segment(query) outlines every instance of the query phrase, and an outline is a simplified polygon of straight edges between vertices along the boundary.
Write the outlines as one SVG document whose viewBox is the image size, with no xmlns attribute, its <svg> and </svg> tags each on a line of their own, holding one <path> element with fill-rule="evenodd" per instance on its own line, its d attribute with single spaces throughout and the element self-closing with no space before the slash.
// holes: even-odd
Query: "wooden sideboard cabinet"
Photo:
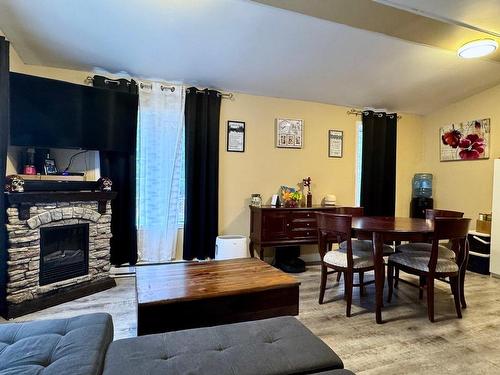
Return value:
<svg viewBox="0 0 500 375">
<path fill-rule="evenodd" d="M 255 251 L 258 251 L 260 259 L 263 259 L 264 251 L 264 247 L 274 247 L 317 243 L 317 227 L 315 215 L 316 211 L 328 212 L 335 213 L 338 207 L 330 207 L 316 206 L 304 208 L 290 208 L 266 206 L 258 207 L 250 206 L 250 241 L 249 248 L 251 257 L 254 257 Z"/>
</svg>

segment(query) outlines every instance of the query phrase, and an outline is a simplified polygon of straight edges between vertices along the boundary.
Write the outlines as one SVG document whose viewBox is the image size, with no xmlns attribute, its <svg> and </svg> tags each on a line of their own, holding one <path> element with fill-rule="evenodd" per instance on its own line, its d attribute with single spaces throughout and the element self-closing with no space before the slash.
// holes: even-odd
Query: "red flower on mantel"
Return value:
<svg viewBox="0 0 500 375">
<path fill-rule="evenodd" d="M 460 159 L 467 160 L 478 159 L 484 151 L 484 139 L 479 137 L 477 134 L 468 134 L 465 138 L 461 139 L 458 146 L 459 146 L 461 150 L 459 153 Z"/>
</svg>

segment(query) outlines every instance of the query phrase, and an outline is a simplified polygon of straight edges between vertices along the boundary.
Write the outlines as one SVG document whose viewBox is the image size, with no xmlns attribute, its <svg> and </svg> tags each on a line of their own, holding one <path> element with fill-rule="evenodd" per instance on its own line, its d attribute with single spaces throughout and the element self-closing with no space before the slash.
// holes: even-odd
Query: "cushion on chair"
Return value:
<svg viewBox="0 0 500 375">
<path fill-rule="evenodd" d="M 101 373 L 108 344 L 113 340 L 113 324 L 110 314 L 99 313 L 84 315 L 68 319 L 44 320 L 21 323 L 12 323 L 0 324 L 0 374 L 53 375 L 69 374 L 74 375 L 95 375 Z"/>
<path fill-rule="evenodd" d="M 373 252 L 373 248 L 372 241 L 370 240 L 360 240 L 352 239 L 351 242 L 353 250 L 369 252 L 371 253 Z M 384 255 L 389 255 L 393 253 L 394 253 L 394 249 L 392 246 L 384 244 L 383 247 L 383 251 Z M 346 241 L 344 241 L 340 243 L 339 248 L 342 249 L 346 249 L 347 245 Z"/>
<path fill-rule="evenodd" d="M 316 375 L 355 375 L 354 373 L 348 370 L 344 369 L 337 369 L 335 370 L 326 371 L 322 372 L 314 373 Z"/>
<path fill-rule="evenodd" d="M 428 264 L 431 256 L 422 252 L 420 253 L 396 253 L 389 256 L 389 261 L 394 263 L 409 267 L 416 270 L 427 272 L 429 271 Z M 436 269 L 436 273 L 445 273 L 458 272 L 459 268 L 457 264 L 452 260 L 443 258 L 439 258 L 437 262 Z"/>
<path fill-rule="evenodd" d="M 408 243 L 406 244 L 400 245 L 396 247 L 396 250 L 404 253 L 415 252 L 424 252 L 431 253 L 432 244 L 426 243 Z M 446 259 L 455 259 L 455 253 L 450 249 L 442 245 L 438 245 L 438 257 Z"/>
<path fill-rule="evenodd" d="M 143 336 L 115 341 L 110 346 L 107 353 L 103 375 L 192 375 L 196 374 L 211 375 L 249 375 L 253 374 L 266 375 L 307 374 L 328 370 L 343 368 L 343 364 L 339 357 L 325 344 L 296 319 L 292 317 L 280 317 L 262 320 Z"/>
<path fill-rule="evenodd" d="M 347 250 L 343 249 L 329 251 L 324 255 L 323 261 L 328 264 L 339 267 L 346 268 L 348 267 L 347 260 Z M 356 269 L 361 268 L 372 267 L 374 264 L 373 260 L 373 256 L 371 252 L 362 251 L 353 249 L 353 267 Z"/>
</svg>

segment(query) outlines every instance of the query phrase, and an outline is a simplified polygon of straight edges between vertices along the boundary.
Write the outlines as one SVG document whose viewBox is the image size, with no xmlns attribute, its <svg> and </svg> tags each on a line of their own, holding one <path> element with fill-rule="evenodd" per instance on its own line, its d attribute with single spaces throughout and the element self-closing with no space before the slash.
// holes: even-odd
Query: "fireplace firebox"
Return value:
<svg viewBox="0 0 500 375">
<path fill-rule="evenodd" d="M 56 226 L 40 228 L 40 258 L 39 281 L 40 286 L 81 276 L 88 274 L 89 266 L 89 224 L 80 224 Z"/>
</svg>

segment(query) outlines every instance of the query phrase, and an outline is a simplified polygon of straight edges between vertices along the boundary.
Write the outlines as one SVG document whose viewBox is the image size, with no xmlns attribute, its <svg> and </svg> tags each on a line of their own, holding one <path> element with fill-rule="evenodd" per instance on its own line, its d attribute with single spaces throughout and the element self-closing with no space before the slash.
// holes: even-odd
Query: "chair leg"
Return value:
<svg viewBox="0 0 500 375">
<path fill-rule="evenodd" d="M 419 279 L 419 300 L 422 300 L 423 298 L 423 294 L 425 283 L 425 278 L 424 276 L 420 276 Z"/>
<path fill-rule="evenodd" d="M 337 274 L 337 280 L 336 278 L 337 282 L 340 282 L 342 274 L 341 270 L 340 272 L 339 270 Z"/>
<path fill-rule="evenodd" d="M 388 293 L 387 302 L 390 303 L 392 298 L 394 281 L 394 267 L 390 262 L 387 267 L 388 281 Z"/>
<path fill-rule="evenodd" d="M 364 272 L 360 272 L 359 275 L 360 292 L 360 296 L 364 296 L 365 295 L 364 282 Z"/>
<path fill-rule="evenodd" d="M 321 278 L 320 285 L 319 304 L 323 304 L 324 296 L 326 287 L 327 277 L 327 271 L 328 271 L 327 267 L 323 264 L 322 263 L 321 270 Z"/>
<path fill-rule="evenodd" d="M 467 306 L 465 298 L 464 290 L 465 278 L 467 262 L 464 262 L 461 269 L 460 270 L 459 280 L 460 296 L 461 304 L 463 309 L 465 309 Z"/>
<path fill-rule="evenodd" d="M 450 284 L 451 288 L 454 298 L 455 306 L 458 318 L 461 319 L 462 317 L 460 301 L 460 293 L 459 280 L 459 276 L 455 276 L 457 277 L 450 277 Z"/>
<path fill-rule="evenodd" d="M 346 316 L 349 317 L 351 316 L 352 294 L 353 290 L 353 272 L 351 271 L 345 271 L 344 274 L 345 295 L 346 297 Z"/>
<path fill-rule="evenodd" d="M 434 278 L 429 276 L 427 278 L 427 301 L 428 317 L 431 322 L 434 322 Z"/>
<path fill-rule="evenodd" d="M 398 289 L 400 273 L 399 270 L 399 268 L 395 267 L 395 275 L 394 288 Z"/>
</svg>

